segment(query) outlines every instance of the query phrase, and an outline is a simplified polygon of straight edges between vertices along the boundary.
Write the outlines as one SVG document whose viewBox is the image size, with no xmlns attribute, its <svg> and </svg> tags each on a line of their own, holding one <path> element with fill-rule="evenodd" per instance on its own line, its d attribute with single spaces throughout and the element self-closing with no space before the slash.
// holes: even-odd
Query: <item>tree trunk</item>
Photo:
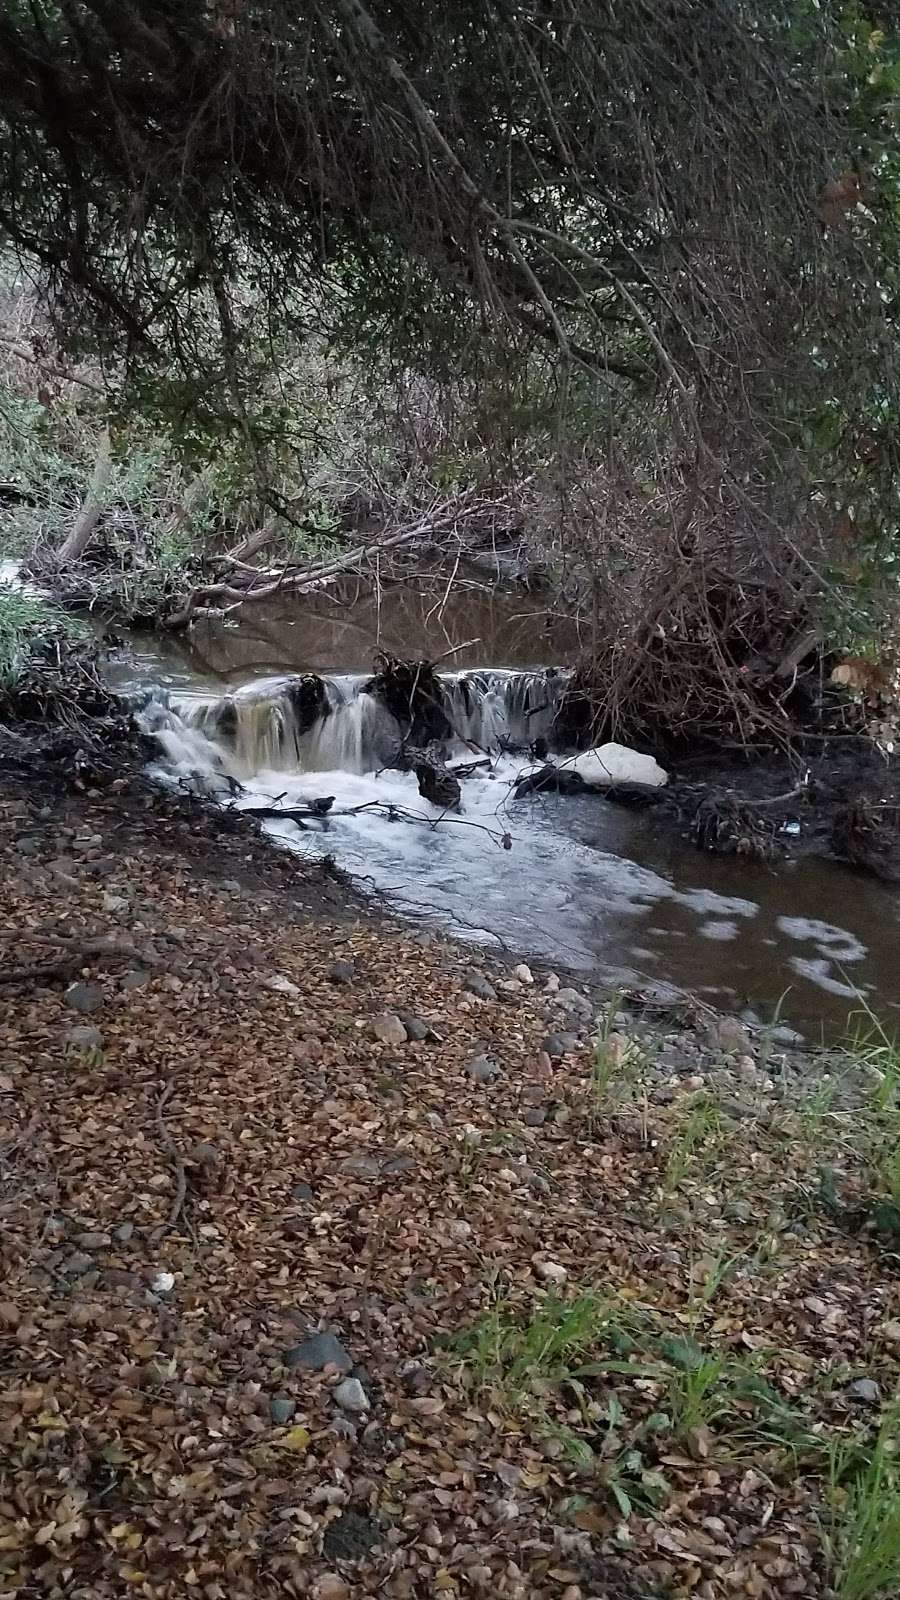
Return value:
<svg viewBox="0 0 900 1600">
<path fill-rule="evenodd" d="M 109 429 L 105 428 L 100 440 L 89 486 L 74 526 L 60 547 L 57 558 L 59 564 L 63 566 L 80 560 L 90 541 L 105 505 L 105 499 L 111 474 L 111 445 Z"/>
</svg>

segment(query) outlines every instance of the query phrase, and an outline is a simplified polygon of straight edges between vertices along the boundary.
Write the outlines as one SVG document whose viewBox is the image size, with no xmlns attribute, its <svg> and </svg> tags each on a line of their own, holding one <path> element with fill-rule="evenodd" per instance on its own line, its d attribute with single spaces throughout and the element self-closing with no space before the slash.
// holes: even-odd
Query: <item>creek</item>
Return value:
<svg viewBox="0 0 900 1600">
<path fill-rule="evenodd" d="M 304 855 L 329 855 L 361 885 L 379 893 L 395 909 L 470 938 L 626 986 L 687 989 L 720 1009 L 791 1023 L 812 1038 L 836 1033 L 860 1004 L 859 996 L 888 1023 L 900 1009 L 897 892 L 835 863 L 810 858 L 770 865 L 701 853 L 657 812 L 624 810 L 595 795 L 514 797 L 512 785 L 529 764 L 528 755 L 501 752 L 503 742 L 524 745 L 548 727 L 578 639 L 572 622 L 531 599 L 503 595 L 473 578 L 452 586 L 437 577 L 375 588 L 346 583 L 326 593 L 243 608 L 238 622 L 201 622 L 188 637 L 135 635 L 115 671 L 122 688 L 152 690 L 148 720 L 161 748 L 156 772 L 166 782 L 204 788 L 228 804 L 294 806 L 331 796 L 331 814 L 303 825 L 272 818 L 263 825 L 281 844 Z M 461 813 L 443 816 L 419 795 L 415 775 L 384 769 L 398 736 L 389 714 L 364 688 L 378 650 L 409 660 L 447 656 L 438 669 L 456 729 L 492 757 L 491 766 L 463 780 Z M 289 680 L 304 672 L 325 678 L 328 713 L 299 735 Z M 478 749 L 459 747 L 456 757 L 478 755 Z"/>
</svg>

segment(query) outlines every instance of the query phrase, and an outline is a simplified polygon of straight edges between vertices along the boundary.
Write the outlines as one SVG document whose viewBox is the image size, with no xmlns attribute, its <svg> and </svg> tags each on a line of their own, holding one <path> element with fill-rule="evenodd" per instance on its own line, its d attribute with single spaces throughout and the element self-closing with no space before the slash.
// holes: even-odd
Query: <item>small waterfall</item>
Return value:
<svg viewBox="0 0 900 1600">
<path fill-rule="evenodd" d="M 489 751 L 505 746 L 526 748 L 536 740 L 551 733 L 569 675 L 559 670 L 519 671 L 508 669 L 482 669 L 441 676 L 448 718 L 456 736 Z"/>
<path fill-rule="evenodd" d="M 356 675 L 324 679 L 308 674 L 302 677 L 262 679 L 214 701 L 194 695 L 172 698 L 167 714 L 148 726 L 173 758 L 177 752 L 167 746 L 176 743 L 181 764 L 204 748 L 218 753 L 217 771 L 242 781 L 261 771 L 370 773 L 395 764 L 403 743 L 403 728 L 371 689 L 372 678 Z M 469 747 L 490 751 L 511 747 L 522 749 L 551 733 L 569 675 L 560 670 L 530 671 L 484 669 L 437 675 L 452 741 L 463 752 Z"/>
</svg>

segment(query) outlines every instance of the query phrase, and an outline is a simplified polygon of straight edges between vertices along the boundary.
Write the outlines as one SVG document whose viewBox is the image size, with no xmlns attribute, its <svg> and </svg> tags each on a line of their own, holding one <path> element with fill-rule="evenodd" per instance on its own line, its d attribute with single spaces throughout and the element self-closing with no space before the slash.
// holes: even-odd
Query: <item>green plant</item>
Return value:
<svg viewBox="0 0 900 1600">
<path fill-rule="evenodd" d="M 612 996 L 604 1009 L 594 1043 L 591 1082 L 593 1110 L 598 1111 L 607 1104 L 613 1082 L 616 1078 L 623 1086 L 633 1079 L 640 1057 L 640 1050 L 635 1042 L 616 1029 L 616 1021 L 624 996 L 620 993 Z"/>
<path fill-rule="evenodd" d="M 64 633 L 74 636 L 82 631 L 74 621 L 46 604 L 40 599 L 0 585 L 0 691 L 10 692 L 18 680 L 35 645 L 55 634 Z"/>
<path fill-rule="evenodd" d="M 495 1295 L 482 1317 L 453 1342 L 453 1347 L 478 1387 L 490 1387 L 511 1402 L 542 1385 L 558 1385 L 579 1378 L 580 1363 L 590 1354 L 615 1317 L 613 1304 L 590 1290 L 569 1301 L 551 1292 L 531 1307 L 524 1321 L 518 1308 L 506 1295 Z"/>
<path fill-rule="evenodd" d="M 678 1133 L 668 1155 L 663 1181 L 664 1195 L 669 1196 L 678 1188 L 694 1165 L 711 1157 L 722 1143 L 723 1131 L 721 1116 L 718 1104 L 710 1094 L 702 1092 L 691 1098 L 679 1120 Z"/>
<path fill-rule="evenodd" d="M 898 1457 L 900 1415 L 895 1409 L 884 1417 L 870 1454 L 860 1465 L 858 1447 L 841 1446 L 833 1451 L 830 1466 L 830 1497 L 832 1505 L 832 1521 L 828 1541 L 834 1588 L 839 1600 L 893 1600 L 900 1590 L 900 1461 Z"/>
<path fill-rule="evenodd" d="M 722 1382 L 727 1370 L 724 1357 L 698 1351 L 696 1359 L 685 1365 L 674 1367 L 668 1380 L 667 1401 L 675 1435 L 684 1441 L 699 1429 L 705 1429 L 728 1408 L 728 1399 Z"/>
</svg>

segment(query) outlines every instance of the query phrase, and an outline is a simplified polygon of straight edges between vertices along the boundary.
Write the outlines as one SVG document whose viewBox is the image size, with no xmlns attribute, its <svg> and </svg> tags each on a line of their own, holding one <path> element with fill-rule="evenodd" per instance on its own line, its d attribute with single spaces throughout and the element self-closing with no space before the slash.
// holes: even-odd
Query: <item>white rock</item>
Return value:
<svg viewBox="0 0 900 1600">
<path fill-rule="evenodd" d="M 175 1285 L 175 1278 L 173 1274 L 167 1271 L 160 1271 L 153 1278 L 151 1286 L 154 1293 L 161 1294 L 165 1294 L 171 1292 Z"/>
<path fill-rule="evenodd" d="M 337 1385 L 333 1392 L 334 1398 L 338 1405 L 346 1411 L 356 1413 L 364 1413 L 370 1409 L 370 1401 L 360 1381 L 355 1378 L 347 1378 Z"/>
<path fill-rule="evenodd" d="M 455 1219 L 449 1223 L 448 1228 L 449 1237 L 456 1242 L 466 1242 L 472 1235 L 473 1230 L 471 1225 L 466 1221 L 462 1219 Z"/>
<path fill-rule="evenodd" d="M 627 783 L 658 787 L 666 785 L 668 774 L 652 757 L 616 743 L 606 743 L 560 763 L 563 769 L 575 772 L 590 786 L 605 787 L 615 783 Z"/>
<path fill-rule="evenodd" d="M 561 1287 L 567 1282 L 568 1276 L 567 1268 L 558 1263 L 542 1260 L 535 1260 L 533 1264 L 535 1275 L 541 1280 Z"/>
<path fill-rule="evenodd" d="M 530 968 L 527 964 L 521 963 L 514 967 L 513 972 L 514 977 L 521 983 L 527 985 L 533 984 L 534 980 L 532 972 Z"/>
<path fill-rule="evenodd" d="M 283 974 L 276 974 L 266 979 L 266 987 L 277 993 L 281 993 L 293 998 L 300 997 L 301 989 Z"/>
</svg>

